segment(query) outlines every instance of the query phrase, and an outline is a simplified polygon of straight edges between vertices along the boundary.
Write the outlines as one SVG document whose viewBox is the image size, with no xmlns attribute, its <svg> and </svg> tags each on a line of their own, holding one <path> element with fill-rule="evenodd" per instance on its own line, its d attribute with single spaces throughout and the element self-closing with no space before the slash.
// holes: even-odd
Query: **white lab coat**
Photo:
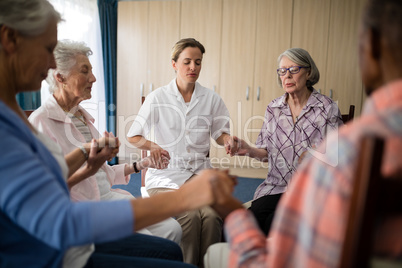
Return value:
<svg viewBox="0 0 402 268">
<path fill-rule="evenodd" d="M 195 88 L 190 103 L 186 104 L 176 85 L 176 78 L 167 85 L 157 89 L 148 95 L 127 135 L 129 137 L 140 135 L 146 137 L 154 126 L 154 142 L 169 152 L 171 159 L 168 168 L 163 170 L 149 169 L 146 174 L 145 185 L 147 190 L 154 188 L 166 188 L 177 189 L 189 178 L 203 169 L 212 167 L 211 166 L 208 156 L 210 148 L 210 138 L 216 139 L 224 133 L 230 133 L 229 121 L 230 121 L 229 113 L 224 103 L 218 94 L 196 83 Z"/>
</svg>

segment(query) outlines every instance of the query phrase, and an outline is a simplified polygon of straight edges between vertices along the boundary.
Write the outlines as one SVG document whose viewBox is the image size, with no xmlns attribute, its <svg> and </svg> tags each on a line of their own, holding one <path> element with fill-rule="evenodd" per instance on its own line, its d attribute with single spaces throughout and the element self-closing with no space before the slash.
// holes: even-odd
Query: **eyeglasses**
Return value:
<svg viewBox="0 0 402 268">
<path fill-rule="evenodd" d="M 288 71 L 288 69 L 291 74 L 295 74 L 299 73 L 301 68 L 309 68 L 311 67 L 299 66 L 291 66 L 293 67 L 285 68 L 279 68 L 277 69 L 277 73 L 279 76 L 283 76 L 286 75 L 287 71 Z"/>
</svg>

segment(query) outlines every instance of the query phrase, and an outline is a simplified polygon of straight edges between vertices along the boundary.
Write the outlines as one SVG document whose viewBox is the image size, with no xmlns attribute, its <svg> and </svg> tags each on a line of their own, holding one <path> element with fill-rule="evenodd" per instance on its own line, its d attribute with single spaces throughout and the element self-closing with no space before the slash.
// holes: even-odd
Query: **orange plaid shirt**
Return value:
<svg viewBox="0 0 402 268">
<path fill-rule="evenodd" d="M 251 213 L 241 209 L 232 212 L 225 221 L 225 233 L 231 249 L 229 267 L 310 267 L 338 267 L 346 224 L 354 172 L 359 151 L 359 143 L 362 136 L 375 135 L 386 138 L 385 151 L 382 169 L 384 175 L 398 174 L 402 173 L 402 79 L 388 84 L 374 92 L 366 103 L 361 117 L 329 134 L 328 139 L 322 143 L 318 151 L 324 151 L 326 143 L 327 147 L 326 153 L 311 158 L 300 166 L 292 181 L 288 191 L 284 194 L 279 203 L 271 231 L 267 240 L 261 232 Z M 385 229 L 381 235 L 382 243 L 395 246 L 400 257 L 402 253 L 400 247 L 402 239 L 402 229 L 400 224 L 391 224 L 392 228 Z"/>
</svg>

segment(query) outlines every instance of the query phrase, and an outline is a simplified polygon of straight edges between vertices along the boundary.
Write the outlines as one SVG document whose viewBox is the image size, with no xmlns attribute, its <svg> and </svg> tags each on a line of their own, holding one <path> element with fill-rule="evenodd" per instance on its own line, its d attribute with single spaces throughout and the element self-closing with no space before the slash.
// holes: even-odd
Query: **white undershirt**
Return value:
<svg viewBox="0 0 402 268">
<path fill-rule="evenodd" d="M 95 175 L 96 178 L 101 200 L 112 200 L 121 199 L 126 195 L 123 195 L 119 193 L 111 191 L 111 186 L 112 186 L 107 177 L 107 175 L 105 171 L 100 168 Z M 91 142 L 91 141 L 93 137 L 88 126 L 89 125 L 84 124 L 81 120 L 85 120 L 83 116 L 77 116 L 70 114 L 72 113 L 67 113 L 70 118 L 75 126 L 84 137 L 87 143 Z M 129 196 L 127 196 L 131 198 L 133 197 Z"/>
</svg>

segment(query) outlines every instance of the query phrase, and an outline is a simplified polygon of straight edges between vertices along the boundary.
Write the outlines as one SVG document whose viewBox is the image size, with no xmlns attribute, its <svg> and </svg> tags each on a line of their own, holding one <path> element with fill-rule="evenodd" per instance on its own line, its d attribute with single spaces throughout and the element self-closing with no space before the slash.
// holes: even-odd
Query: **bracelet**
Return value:
<svg viewBox="0 0 402 268">
<path fill-rule="evenodd" d="M 88 154 L 85 148 L 83 147 L 85 146 L 79 146 L 79 148 L 83 153 L 86 160 L 88 159 Z"/>
<path fill-rule="evenodd" d="M 138 163 L 136 162 L 134 162 L 133 165 L 134 171 L 135 173 L 139 173 L 140 172 L 137 168 L 136 164 Z"/>
</svg>

